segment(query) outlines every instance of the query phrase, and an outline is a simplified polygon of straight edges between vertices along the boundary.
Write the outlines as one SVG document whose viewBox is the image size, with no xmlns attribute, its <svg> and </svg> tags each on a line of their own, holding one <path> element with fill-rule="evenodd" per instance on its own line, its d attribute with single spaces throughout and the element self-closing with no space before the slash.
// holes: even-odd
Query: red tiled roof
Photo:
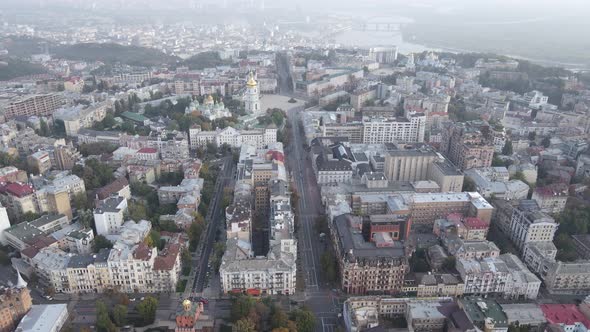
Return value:
<svg viewBox="0 0 590 332">
<path fill-rule="evenodd" d="M 124 177 L 122 177 L 117 179 L 109 184 L 97 190 L 96 195 L 97 195 L 99 200 L 102 200 L 107 198 L 123 189 L 125 187 L 129 185 L 129 184 L 128 180 Z"/>
<path fill-rule="evenodd" d="M 173 243 L 166 246 L 162 252 L 155 258 L 154 265 L 154 270 L 172 270 L 177 260 L 178 256 L 180 252 L 180 244 Z"/>
<path fill-rule="evenodd" d="M 284 156 L 282 152 L 273 150 L 271 150 L 267 152 L 266 156 L 270 158 L 271 160 L 275 160 L 279 161 L 284 162 Z"/>
<path fill-rule="evenodd" d="M 21 197 L 27 196 L 33 193 L 34 191 L 33 187 L 27 184 L 16 183 L 12 182 L 14 183 L 10 183 L 6 184 L 7 183 L 0 184 L 0 192 L 9 194 L 14 196 Z"/>
<path fill-rule="evenodd" d="M 484 229 L 489 227 L 489 223 L 485 221 L 475 217 L 467 217 L 463 222 L 466 227 L 474 229 Z"/>
<path fill-rule="evenodd" d="M 142 242 L 138 246 L 134 251 L 132 256 L 136 259 L 143 260 L 147 260 L 150 258 L 152 251 L 146 244 Z"/>
<path fill-rule="evenodd" d="M 557 324 L 561 323 L 567 325 L 571 325 L 577 322 L 583 323 L 586 327 L 590 327 L 590 322 L 580 311 L 575 304 L 541 304 L 540 306 L 543 313 L 548 322 L 552 324 Z"/>
<path fill-rule="evenodd" d="M 569 189 L 567 185 L 563 183 L 557 183 L 543 187 L 539 187 L 534 190 L 540 195 L 545 196 L 565 196 L 569 195 Z"/>
<path fill-rule="evenodd" d="M 157 149 L 153 148 L 145 147 L 138 150 L 138 153 L 157 153 Z"/>
</svg>

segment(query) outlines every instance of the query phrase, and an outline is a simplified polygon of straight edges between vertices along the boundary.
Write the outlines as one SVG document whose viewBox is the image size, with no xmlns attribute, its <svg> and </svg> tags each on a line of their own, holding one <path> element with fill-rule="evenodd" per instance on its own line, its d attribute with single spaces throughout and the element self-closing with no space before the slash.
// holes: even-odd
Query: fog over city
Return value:
<svg viewBox="0 0 590 332">
<path fill-rule="evenodd" d="M 123 332 L 141 331 L 226 332 L 359 332 L 367 331 L 492 332 L 590 332 L 590 0 L 0 0 L 0 331 Z"/>
<path fill-rule="evenodd" d="M 372 0 L 361 1 L 301 0 L 290 1 L 282 0 L 191 0 L 154 0 L 150 1 L 122 0 L 90 1 L 80 0 L 4 0 L 0 5 L 6 21 L 32 22 L 57 13 L 65 15 L 59 20 L 74 19 L 80 15 L 91 15 L 120 23 L 171 23 L 186 22 L 211 24 L 233 22 L 242 22 L 256 26 L 263 23 L 278 24 L 285 28 L 302 29 L 313 32 L 313 26 L 304 27 L 290 23 L 303 21 L 307 18 L 312 25 L 337 24 L 339 19 L 362 21 L 387 20 L 402 23 L 399 32 L 392 39 L 422 45 L 428 48 L 455 51 L 470 51 L 502 53 L 548 63 L 562 64 L 571 67 L 587 67 L 590 63 L 590 56 L 587 51 L 590 46 L 587 34 L 590 30 L 590 23 L 587 19 L 590 4 L 583 0 L 525 0 L 515 1 L 507 0 L 481 1 L 462 0 L 424 1 Z M 343 33 L 337 40 L 347 45 L 362 44 L 362 39 L 383 38 L 378 36 Z"/>
</svg>

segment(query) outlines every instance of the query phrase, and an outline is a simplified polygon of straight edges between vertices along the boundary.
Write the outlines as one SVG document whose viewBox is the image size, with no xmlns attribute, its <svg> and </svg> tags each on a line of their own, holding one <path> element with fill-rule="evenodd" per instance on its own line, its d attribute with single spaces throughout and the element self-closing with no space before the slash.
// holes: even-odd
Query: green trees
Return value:
<svg viewBox="0 0 590 332">
<path fill-rule="evenodd" d="M 543 138 L 541 142 L 541 145 L 545 147 L 546 148 L 548 148 L 551 144 L 551 137 L 547 136 Z"/>
<path fill-rule="evenodd" d="M 101 163 L 95 159 L 91 159 L 87 160 L 85 166 L 75 165 L 73 169 L 72 168 L 72 173 L 83 179 L 87 190 L 92 190 L 106 185 L 114 180 L 113 170 L 108 165 Z"/>
<path fill-rule="evenodd" d="M 156 316 L 156 312 L 158 304 L 158 300 L 152 296 L 148 296 L 137 305 L 137 310 L 141 318 L 144 325 L 152 324 L 155 320 Z"/>
<path fill-rule="evenodd" d="M 235 331 L 238 332 L 257 332 L 255 323 L 249 318 L 245 317 L 236 322 L 235 327 Z"/>
<path fill-rule="evenodd" d="M 108 240 L 107 238 L 102 235 L 98 235 L 94 238 L 93 247 L 93 251 L 96 253 L 100 251 L 100 249 L 107 248 L 105 249 L 110 249 L 113 247 L 113 243 Z"/>
<path fill-rule="evenodd" d="M 113 308 L 113 310 L 112 314 L 113 320 L 116 326 L 121 327 L 125 325 L 127 317 L 128 309 L 126 305 L 118 304 Z"/>
<path fill-rule="evenodd" d="M 505 155 L 509 156 L 513 154 L 513 148 L 512 141 L 508 140 L 505 144 L 503 148 L 502 149 L 502 154 Z"/>
<path fill-rule="evenodd" d="M 410 267 L 413 272 L 426 272 L 430 271 L 430 267 L 427 261 L 426 260 L 426 253 L 424 249 L 417 249 L 412 256 L 410 260 Z"/>
<path fill-rule="evenodd" d="M 336 263 L 336 259 L 332 251 L 333 250 L 326 250 L 321 256 L 320 261 L 322 266 L 322 270 L 324 274 L 326 281 L 333 283 L 338 280 L 338 267 Z"/>
<path fill-rule="evenodd" d="M 117 328 L 109 316 L 109 312 L 107 307 L 105 303 L 99 300 L 96 304 L 96 314 L 97 318 L 96 323 L 97 331 L 102 332 L 115 332 L 118 330 Z"/>
<path fill-rule="evenodd" d="M 198 221 L 200 220 L 196 218 L 190 226 L 188 231 L 189 243 L 189 249 L 192 253 L 193 252 L 197 249 L 201 235 L 205 227 L 205 225 L 204 221 Z M 201 220 L 205 219 L 201 217 Z"/>
<path fill-rule="evenodd" d="M 299 309 L 295 310 L 292 314 L 292 318 L 295 322 L 297 327 L 297 332 L 311 332 L 315 331 L 316 320 L 314 315 L 309 309 L 305 308 L 303 309 Z"/>
</svg>

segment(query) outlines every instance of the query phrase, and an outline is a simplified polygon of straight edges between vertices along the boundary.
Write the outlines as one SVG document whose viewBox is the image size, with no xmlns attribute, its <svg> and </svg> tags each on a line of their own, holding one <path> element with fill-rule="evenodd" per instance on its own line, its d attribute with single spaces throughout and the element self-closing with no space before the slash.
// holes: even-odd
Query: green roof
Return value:
<svg viewBox="0 0 590 332">
<path fill-rule="evenodd" d="M 495 327 L 508 327 L 508 319 L 501 307 L 495 300 L 472 296 L 468 296 L 459 300 L 463 309 L 474 325 L 481 327 L 485 324 L 486 317 L 493 319 Z"/>
<path fill-rule="evenodd" d="M 121 116 L 130 120 L 137 122 L 141 122 L 142 123 L 149 119 L 140 114 L 127 111 L 121 114 Z"/>
</svg>

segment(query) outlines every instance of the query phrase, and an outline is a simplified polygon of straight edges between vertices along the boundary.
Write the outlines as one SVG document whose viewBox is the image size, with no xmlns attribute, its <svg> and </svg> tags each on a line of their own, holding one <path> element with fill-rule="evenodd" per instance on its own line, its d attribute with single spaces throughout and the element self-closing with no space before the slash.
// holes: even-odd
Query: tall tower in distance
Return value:
<svg viewBox="0 0 590 332">
<path fill-rule="evenodd" d="M 245 109 L 247 113 L 257 113 L 261 111 L 260 103 L 259 90 L 258 84 L 254 78 L 254 75 L 251 71 L 249 74 L 248 80 L 246 84 L 246 91 L 244 97 Z"/>
</svg>

